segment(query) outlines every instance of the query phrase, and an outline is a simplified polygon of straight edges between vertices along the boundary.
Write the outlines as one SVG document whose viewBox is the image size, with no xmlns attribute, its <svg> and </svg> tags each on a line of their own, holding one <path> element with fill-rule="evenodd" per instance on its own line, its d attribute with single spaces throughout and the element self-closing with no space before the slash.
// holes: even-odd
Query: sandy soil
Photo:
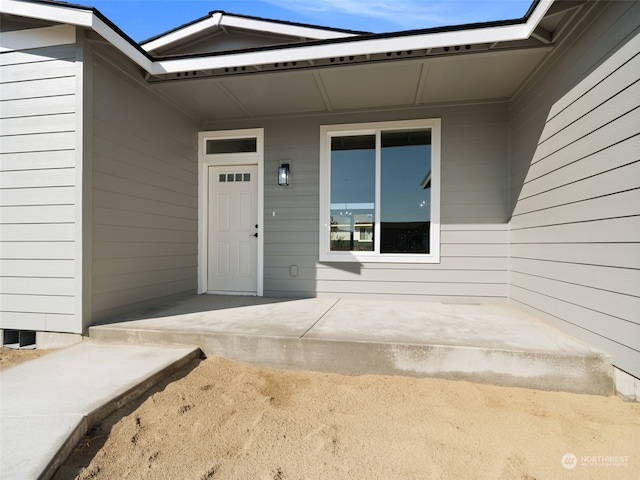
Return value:
<svg viewBox="0 0 640 480">
<path fill-rule="evenodd" d="M 41 356 L 56 350 L 54 349 L 21 350 L 3 347 L 0 347 L 0 369 L 3 369 Z"/>
<path fill-rule="evenodd" d="M 56 479 L 252 479 L 529 479 L 640 479 L 640 405 L 622 402 L 620 398 L 545 392 L 432 379 L 379 376 L 354 377 L 323 373 L 278 371 L 246 365 L 215 357 L 202 361 L 194 370 L 180 374 L 152 389 L 147 395 L 92 428 L 58 472 Z M 577 462 L 574 469 L 565 469 L 560 461 L 565 454 L 575 454 Z"/>
</svg>

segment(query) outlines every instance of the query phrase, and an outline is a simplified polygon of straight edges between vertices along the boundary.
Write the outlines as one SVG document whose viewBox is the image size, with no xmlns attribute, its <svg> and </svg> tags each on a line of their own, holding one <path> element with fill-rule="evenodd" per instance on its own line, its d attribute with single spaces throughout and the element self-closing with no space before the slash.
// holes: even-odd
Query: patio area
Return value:
<svg viewBox="0 0 640 480">
<path fill-rule="evenodd" d="M 112 323 L 89 327 L 91 340 L 114 342 L 170 344 L 198 346 L 207 356 L 214 355 L 263 366 L 286 369 L 327 371 L 353 375 L 376 374 L 444 378 L 555 391 L 609 395 L 614 394 L 613 373 L 609 356 L 582 343 L 516 307 L 502 304 L 460 305 L 420 302 L 406 302 L 332 298 L 276 298 L 206 295 L 196 295 L 118 319 Z"/>
</svg>

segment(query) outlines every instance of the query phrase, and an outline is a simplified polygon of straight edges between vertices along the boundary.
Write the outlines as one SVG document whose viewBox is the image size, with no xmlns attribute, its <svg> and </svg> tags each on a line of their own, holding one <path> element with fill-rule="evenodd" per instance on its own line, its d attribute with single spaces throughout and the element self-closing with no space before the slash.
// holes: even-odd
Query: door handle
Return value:
<svg viewBox="0 0 640 480">
<path fill-rule="evenodd" d="M 252 235 L 248 235 L 250 236 L 258 238 L 258 233 L 256 231 L 256 233 Z"/>
</svg>

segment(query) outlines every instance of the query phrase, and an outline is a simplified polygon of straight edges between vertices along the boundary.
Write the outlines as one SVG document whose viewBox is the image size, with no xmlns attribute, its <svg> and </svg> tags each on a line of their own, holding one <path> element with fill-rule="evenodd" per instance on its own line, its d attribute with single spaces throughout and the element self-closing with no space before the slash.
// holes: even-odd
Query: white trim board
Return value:
<svg viewBox="0 0 640 480">
<path fill-rule="evenodd" d="M 440 226 L 441 128 L 441 118 L 429 118 L 431 119 L 408 120 L 351 124 L 324 125 L 320 127 L 319 216 L 319 262 L 385 263 L 440 263 Z M 381 131 L 408 130 L 410 129 L 430 129 L 432 141 L 431 146 L 431 177 L 430 254 L 387 254 L 379 252 L 380 242 L 378 227 L 380 223 L 380 208 L 381 204 L 379 182 L 376 187 L 374 224 L 376 229 L 374 251 L 369 252 L 347 251 L 330 251 L 331 205 L 331 154 L 330 143 L 332 137 L 355 135 L 376 135 L 376 144 L 380 144 Z M 376 171 L 375 178 L 380 179 L 380 151 L 379 146 L 376 150 Z"/>
<path fill-rule="evenodd" d="M 527 21 L 519 24 L 474 28 L 444 32 L 427 32 L 388 36 L 375 35 L 365 38 L 359 36 L 344 39 L 340 42 L 319 45 L 311 44 L 263 50 L 174 59 L 153 60 L 146 56 L 143 50 L 136 48 L 127 37 L 104 22 L 91 10 L 84 10 L 63 4 L 30 3 L 17 0 L 0 0 L 0 12 L 91 28 L 151 75 L 160 75 L 181 72 L 268 64 L 272 63 L 314 60 L 339 56 L 368 55 L 385 52 L 426 49 L 457 45 L 485 43 L 496 43 L 528 39 L 551 6 L 555 0 L 540 0 Z"/>
<path fill-rule="evenodd" d="M 199 132 L 198 146 L 198 157 L 199 161 L 198 170 L 199 181 L 198 196 L 199 211 L 198 220 L 198 294 L 207 293 L 207 274 L 208 256 L 207 252 L 208 238 L 207 224 L 208 214 L 208 194 L 209 190 L 208 173 L 208 168 L 213 165 L 258 165 L 258 220 L 257 287 L 257 296 L 263 296 L 264 288 L 264 140 L 264 128 L 220 131 L 207 131 Z M 206 155 L 206 139 L 232 139 L 236 138 L 257 138 L 257 147 L 255 153 L 246 153 L 215 155 Z"/>
<path fill-rule="evenodd" d="M 190 38 L 199 36 L 208 30 L 212 32 L 229 27 L 256 32 L 288 36 L 298 38 L 322 40 L 357 36 L 359 34 L 345 32 L 329 29 L 315 28 L 311 26 L 297 25 L 271 21 L 264 19 L 250 18 L 216 11 L 210 13 L 210 16 L 194 23 L 167 33 L 148 42 L 144 42 L 140 45 L 145 51 L 150 52 L 187 42 Z"/>
</svg>

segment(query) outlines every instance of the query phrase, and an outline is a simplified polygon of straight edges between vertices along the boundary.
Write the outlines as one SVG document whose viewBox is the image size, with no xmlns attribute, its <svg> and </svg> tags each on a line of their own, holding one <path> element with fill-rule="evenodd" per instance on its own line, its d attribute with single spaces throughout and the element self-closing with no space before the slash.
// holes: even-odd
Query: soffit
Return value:
<svg viewBox="0 0 640 480">
<path fill-rule="evenodd" d="M 261 62 L 234 65 L 232 58 L 224 54 L 226 65 L 199 70 L 166 72 L 160 68 L 148 75 L 150 85 L 201 120 L 208 121 L 242 118 L 253 118 L 388 108 L 407 108 L 426 105 L 506 101 L 514 96 L 558 42 L 564 38 L 585 5 L 582 1 L 558 0 L 542 17 L 529 37 L 505 41 L 483 40 L 477 36 L 481 31 L 454 32 L 452 38 L 447 31 L 444 38 L 474 40 L 469 43 L 445 44 L 438 33 L 425 37 L 426 46 L 416 49 L 373 50 L 362 53 L 337 50 L 325 57 L 319 54 L 297 61 L 284 61 L 286 51 L 248 52 Z M 217 101 L 199 99 L 199 91 L 212 95 L 222 93 L 221 108 L 212 108 Z M 184 62 L 185 68 L 200 59 L 180 58 L 167 62 Z M 321 43 L 319 47 L 329 51 L 332 44 Z M 403 45 L 404 37 L 392 45 Z M 163 60 L 159 59 L 157 67 L 164 67 Z M 272 63 L 269 55 L 279 55 Z M 190 90 L 189 94 L 180 92 L 182 88 Z"/>
<path fill-rule="evenodd" d="M 249 114 L 234 98 L 223 89 L 218 82 L 210 81 L 197 81 L 190 82 L 187 89 L 183 83 L 168 83 L 163 85 L 158 91 L 175 104 L 195 117 L 200 119 L 213 118 L 236 118 L 247 117 Z"/>
<path fill-rule="evenodd" d="M 224 80 L 219 83 L 244 107 L 247 113 L 255 116 L 274 115 L 292 113 L 317 112 L 325 109 L 325 105 L 317 85 L 312 74 L 296 74 L 292 73 L 288 75 L 271 75 L 260 77 L 242 77 Z"/>
<path fill-rule="evenodd" d="M 329 69 L 318 74 L 327 94 L 331 106 L 337 110 L 404 105 L 411 105 L 414 101 L 420 78 L 422 62 L 397 62 L 393 64 L 385 64 L 369 66 L 362 66 L 358 68 L 343 68 Z"/>
<path fill-rule="evenodd" d="M 200 120 L 262 117 L 323 112 L 389 108 L 448 102 L 482 102 L 510 98 L 535 69 L 541 60 L 563 38 L 585 1 L 539 0 L 524 19 L 374 35 L 365 35 L 348 38 L 344 32 L 336 32 L 337 38 L 199 54 L 157 57 L 148 53 L 95 10 L 47 1 L 24 2 L 15 0 L 3 0 L 2 10 L 9 14 L 79 26 L 91 30 L 105 40 L 90 40 L 110 44 L 140 67 L 149 85 Z M 156 41 L 158 48 L 196 39 L 210 28 L 224 25 L 223 16 L 219 13 L 166 35 Z M 242 28 L 265 32 L 292 34 L 299 26 L 286 24 L 279 32 L 279 21 L 262 28 L 260 18 L 230 18 L 231 22 L 224 28 Z M 313 37 L 318 32 L 314 28 L 310 35 L 300 35 L 300 39 Z M 145 48 L 152 48 L 153 41 L 145 44 Z"/>
<path fill-rule="evenodd" d="M 547 53 L 548 49 L 531 49 L 514 52 L 503 52 L 491 54 L 470 55 L 462 61 L 450 58 L 437 60 L 429 63 L 426 84 L 420 97 L 420 103 L 427 103 L 449 101 L 466 101 L 479 99 L 510 98 L 515 92 L 517 88 L 528 76 L 533 69 Z"/>
<path fill-rule="evenodd" d="M 404 108 L 439 103 L 503 101 L 511 97 L 552 47 L 547 46 L 510 51 L 501 51 L 433 58 L 411 58 L 399 61 L 325 67 L 214 78 L 198 78 L 173 82 L 152 83 L 153 88 L 193 115 L 204 121 L 244 118 L 252 118 L 387 108 Z"/>
</svg>

